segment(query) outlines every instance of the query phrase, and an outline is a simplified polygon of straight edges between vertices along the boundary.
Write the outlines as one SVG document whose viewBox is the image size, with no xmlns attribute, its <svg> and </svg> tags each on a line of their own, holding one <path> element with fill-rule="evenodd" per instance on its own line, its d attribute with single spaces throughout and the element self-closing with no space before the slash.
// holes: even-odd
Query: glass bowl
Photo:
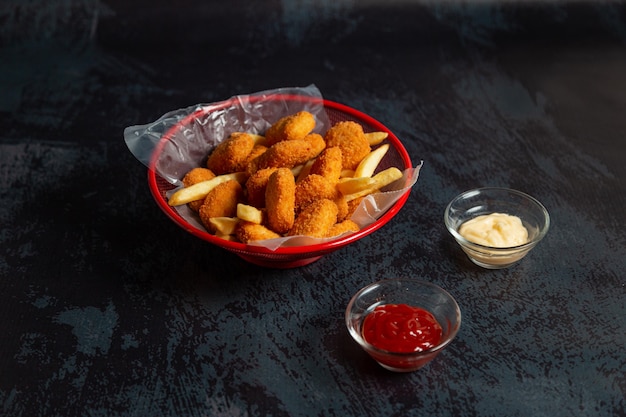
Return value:
<svg viewBox="0 0 626 417">
<path fill-rule="evenodd" d="M 410 372 L 418 370 L 431 361 L 450 344 L 457 334 L 461 324 L 461 311 L 455 299 L 446 291 L 434 284 L 414 279 L 397 278 L 379 281 L 371 284 L 358 291 L 350 300 L 345 311 L 345 322 L 348 330 L 353 339 L 379 364 L 385 369 L 396 372 Z M 412 352 L 401 352 L 383 349 L 375 346 L 367 341 L 364 336 L 364 322 L 367 316 L 373 312 L 376 307 L 390 304 L 403 304 L 425 310 L 435 318 L 441 327 L 441 337 L 435 345 L 425 350 Z"/>
<path fill-rule="evenodd" d="M 408 199 L 410 192 L 410 187 L 375 221 L 357 232 L 341 236 L 335 239 L 320 243 L 297 246 L 283 246 L 275 248 L 226 240 L 209 233 L 204 228 L 190 222 L 175 209 L 168 204 L 167 193 L 175 187 L 159 174 L 157 168 L 158 164 L 169 163 L 168 156 L 164 151 L 174 140 L 190 131 L 201 130 L 205 120 L 213 120 L 212 115 L 239 105 L 237 98 L 223 102 L 218 106 L 202 108 L 185 118 L 163 134 L 152 156 L 148 171 L 148 181 L 150 190 L 157 204 L 173 222 L 189 233 L 209 243 L 234 253 L 246 261 L 261 266 L 273 268 L 295 268 L 315 262 L 325 255 L 357 241 L 381 228 L 397 214 Z M 360 123 L 366 132 L 378 131 L 387 132 L 388 136 L 386 140 L 390 145 L 389 150 L 379 165 L 379 171 L 393 166 L 403 170 L 413 168 L 409 155 L 399 139 L 384 125 L 366 114 L 344 105 L 324 99 L 296 95 L 279 94 L 269 97 L 249 97 L 250 101 L 275 100 L 297 107 L 301 104 L 320 103 L 324 108 L 329 120 L 333 124 L 342 121 L 354 121 Z"/>
<path fill-rule="evenodd" d="M 458 195 L 449 203 L 444 212 L 444 221 L 447 229 L 473 263 L 488 269 L 497 269 L 506 268 L 516 263 L 523 258 L 541 241 L 548 231 L 550 223 L 550 217 L 548 211 L 538 200 L 522 192 L 507 188 L 488 187 L 469 190 Z M 469 241 L 459 233 L 459 229 L 463 223 L 480 215 L 487 215 L 493 213 L 501 213 L 519 217 L 528 234 L 528 240 L 524 244 L 508 247 L 501 247 L 487 246 Z"/>
</svg>

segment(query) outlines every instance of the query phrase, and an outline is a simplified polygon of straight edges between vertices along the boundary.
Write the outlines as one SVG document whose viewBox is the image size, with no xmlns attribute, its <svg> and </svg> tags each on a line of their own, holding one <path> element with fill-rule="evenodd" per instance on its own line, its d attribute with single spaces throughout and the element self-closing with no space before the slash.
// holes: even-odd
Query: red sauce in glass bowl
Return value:
<svg viewBox="0 0 626 417">
<path fill-rule="evenodd" d="M 388 352 L 407 353 L 424 351 L 438 345 L 442 338 L 442 327 L 431 313 L 424 309 L 403 304 L 387 304 L 378 306 L 364 318 L 362 330 L 363 336 L 366 341 L 377 348 Z"/>
</svg>

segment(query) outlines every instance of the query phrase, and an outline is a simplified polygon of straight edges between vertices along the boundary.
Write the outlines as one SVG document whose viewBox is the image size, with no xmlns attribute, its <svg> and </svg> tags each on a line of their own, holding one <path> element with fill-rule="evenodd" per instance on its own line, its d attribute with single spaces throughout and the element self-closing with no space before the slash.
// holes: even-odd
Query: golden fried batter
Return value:
<svg viewBox="0 0 626 417">
<path fill-rule="evenodd" d="M 265 194 L 268 181 L 271 174 L 279 168 L 266 168 L 257 171 L 248 178 L 245 184 L 248 204 L 257 208 L 263 208 L 266 206 L 265 199 Z"/>
<path fill-rule="evenodd" d="M 315 157 L 319 155 L 326 147 L 326 143 L 324 139 L 321 134 L 315 133 L 310 133 L 302 139 L 307 142 L 312 146 L 311 155 L 312 155 L 310 159 Z"/>
<path fill-rule="evenodd" d="M 303 210 L 296 218 L 293 227 L 288 233 L 290 236 L 303 235 L 317 237 L 325 237 L 330 229 L 337 222 L 337 207 L 333 201 L 326 199 L 321 199 L 315 201 L 307 206 Z"/>
<path fill-rule="evenodd" d="M 265 197 L 267 213 L 267 224 L 270 229 L 280 234 L 287 232 L 293 225 L 295 217 L 295 179 L 293 174 L 289 168 L 279 168 L 270 175 L 266 189 Z"/>
<path fill-rule="evenodd" d="M 209 180 L 215 177 L 215 175 L 212 171 L 207 168 L 198 167 L 192 169 L 183 177 L 182 182 L 184 187 L 188 187 L 192 185 L 200 182 Z M 197 212 L 204 201 L 204 199 L 201 199 L 188 203 L 189 208 L 194 211 Z"/>
<path fill-rule="evenodd" d="M 260 169 L 275 167 L 277 168 L 281 167 L 290 168 L 303 163 L 316 156 L 315 150 L 309 142 L 302 140 L 290 140 L 279 142 L 273 145 L 265 152 L 250 163 L 248 169 L 250 175 Z"/>
<path fill-rule="evenodd" d="M 311 203 L 316 200 L 323 199 L 335 200 L 341 194 L 337 189 L 334 183 L 322 176 L 317 174 L 309 174 L 302 180 L 296 184 L 295 195 L 295 202 L 296 212 L 298 212 Z"/>
<path fill-rule="evenodd" d="M 347 232 L 356 232 L 360 230 L 360 227 L 354 221 L 350 220 L 344 220 L 344 221 L 337 223 L 330 228 L 326 235 L 328 237 L 335 237 Z"/>
<path fill-rule="evenodd" d="M 362 126 L 358 123 L 350 121 L 344 121 L 336 124 L 329 129 L 324 137 L 327 147 L 339 146 L 342 151 L 342 159 L 343 169 L 347 169 L 354 170 L 362 159 L 371 151 L 370 145 L 364 133 Z"/>
<path fill-rule="evenodd" d="M 187 187 L 196 183 L 204 181 L 209 180 L 215 177 L 215 175 L 210 169 L 201 167 L 197 167 L 192 169 L 183 177 L 182 182 L 185 187 Z"/>
<path fill-rule="evenodd" d="M 332 147 L 329 147 L 323 150 L 315 160 L 308 174 L 317 174 L 322 176 L 333 183 L 337 183 L 340 177 L 342 169 L 342 153 L 340 148 L 336 146 Z"/>
<path fill-rule="evenodd" d="M 251 162 L 266 151 L 267 151 L 268 147 L 264 145 L 256 144 L 253 148 L 252 150 L 247 157 L 243 164 L 244 169 L 241 170 L 243 171 L 247 171 L 247 168 Z"/>
<path fill-rule="evenodd" d="M 199 214 L 201 221 L 206 228 L 213 233 L 215 233 L 215 227 L 210 223 L 209 219 L 213 217 L 235 217 L 237 204 L 242 201 L 243 195 L 243 188 L 236 180 L 231 180 L 218 185 L 209 192 L 199 210 Z"/>
<path fill-rule="evenodd" d="M 207 164 L 207 168 L 211 169 L 216 175 L 245 171 L 245 167 L 248 161 L 248 157 L 255 145 L 254 139 L 251 134 L 240 132 L 234 132 L 227 139 L 218 144 L 208 157 Z"/>
<path fill-rule="evenodd" d="M 259 224 L 243 221 L 239 221 L 235 229 L 235 234 L 237 238 L 243 243 L 248 243 L 254 241 L 270 239 L 282 237 L 276 233 L 264 226 Z"/>
<path fill-rule="evenodd" d="M 344 219 L 351 218 L 354 213 L 358 207 L 365 197 L 358 197 L 347 202 L 348 211 L 344 217 Z"/>
<path fill-rule="evenodd" d="M 338 208 L 338 222 L 348 219 L 351 214 L 348 203 L 344 195 L 339 192 L 337 197 L 333 200 Z"/>
<path fill-rule="evenodd" d="M 301 140 L 315 128 L 315 118 L 310 112 L 302 111 L 282 118 L 276 122 L 266 131 L 265 136 L 268 146 L 284 140 Z"/>
</svg>

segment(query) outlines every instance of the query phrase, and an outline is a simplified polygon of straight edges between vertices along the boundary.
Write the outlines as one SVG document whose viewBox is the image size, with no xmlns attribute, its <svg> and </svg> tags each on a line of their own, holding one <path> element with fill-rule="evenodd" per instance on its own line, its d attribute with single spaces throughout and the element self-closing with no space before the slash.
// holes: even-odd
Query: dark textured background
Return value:
<svg viewBox="0 0 626 417">
<path fill-rule="evenodd" d="M 626 215 L 626 6 L 619 2 L 478 2 L 233 0 L 229 1 L 1 0 L 0 13 L 0 416 L 626 416 Z M 262 269 L 186 234 L 161 213 L 148 193 L 146 169 L 127 150 L 122 135 L 124 127 L 151 122 L 170 110 L 266 89 L 313 84 L 329 99 L 350 105 L 380 120 L 402 140 L 414 161 L 425 160 L 420 178 L 402 212 L 380 231 L 311 265 L 293 270 Z M 420 277 L 443 286 L 459 300 L 464 320 L 458 337 L 447 350 L 423 370 L 410 374 L 392 374 L 375 365 L 350 339 L 343 323 L 343 311 L 353 292 L 374 280 L 396 276 Z M 446 203 L 464 189 L 487 185 L 515 187 L 540 199 L 552 214 L 552 229 L 530 256 L 511 269 L 496 271 L 481 270 L 467 260 L 444 229 L 442 217 Z"/>
</svg>

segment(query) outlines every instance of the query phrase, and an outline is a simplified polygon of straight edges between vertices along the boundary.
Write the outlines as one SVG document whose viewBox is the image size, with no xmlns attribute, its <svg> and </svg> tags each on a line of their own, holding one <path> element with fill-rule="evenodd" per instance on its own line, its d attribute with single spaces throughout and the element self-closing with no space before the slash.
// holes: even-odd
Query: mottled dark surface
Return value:
<svg viewBox="0 0 626 417">
<path fill-rule="evenodd" d="M 233 1 L 3 0 L 0 7 L 0 416 L 625 416 L 626 380 L 626 6 L 617 2 L 448 2 L 323 0 L 319 1 Z M 161 213 L 148 192 L 145 168 L 128 152 L 121 133 L 126 126 L 151 122 L 170 110 L 266 89 L 316 84 L 327 98 L 350 105 L 382 121 L 404 142 L 414 161 L 425 160 L 420 178 L 402 212 L 380 231 L 311 265 L 293 270 L 262 269 L 184 233 Z M 369 282 L 393 276 L 420 277 L 445 287 L 459 300 L 464 320 L 458 337 L 448 349 L 422 371 L 394 375 L 380 368 L 351 341 L 343 323 L 343 311 L 352 293 Z M 490 272 L 471 265 L 447 233 L 441 220 L 446 203 L 464 189 L 485 185 L 506 186 L 528 192 L 544 203 L 553 217 L 551 231 L 530 256 L 511 269 Z"/>
</svg>

